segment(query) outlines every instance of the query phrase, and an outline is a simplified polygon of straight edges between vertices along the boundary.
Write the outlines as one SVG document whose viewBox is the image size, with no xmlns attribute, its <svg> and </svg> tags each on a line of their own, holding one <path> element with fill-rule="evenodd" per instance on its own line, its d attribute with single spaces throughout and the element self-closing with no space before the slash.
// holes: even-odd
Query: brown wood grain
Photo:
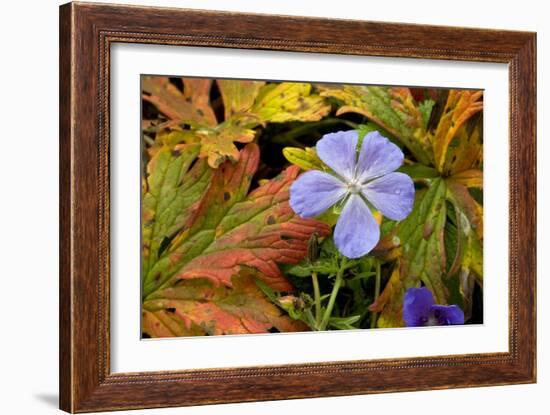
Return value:
<svg viewBox="0 0 550 415">
<path fill-rule="evenodd" d="M 536 378 L 535 270 L 536 266 L 536 159 L 536 37 L 534 33 L 358 21 L 198 11 L 192 10 L 77 3 L 70 3 L 60 8 L 60 408 L 69 412 L 193 405 L 210 403 L 314 397 L 534 382 Z M 509 63 L 510 73 L 510 310 L 509 352 L 458 356 L 303 364 L 279 366 L 120 374 L 110 372 L 109 331 L 109 69 L 110 45 L 117 42 L 179 45 L 436 59 Z"/>
</svg>

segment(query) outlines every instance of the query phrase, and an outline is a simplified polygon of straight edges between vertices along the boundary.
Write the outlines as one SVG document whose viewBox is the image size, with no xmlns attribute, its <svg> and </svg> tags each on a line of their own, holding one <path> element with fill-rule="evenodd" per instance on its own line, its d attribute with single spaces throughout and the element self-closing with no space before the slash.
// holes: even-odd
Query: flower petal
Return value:
<svg viewBox="0 0 550 415">
<path fill-rule="evenodd" d="M 443 305 L 432 305 L 430 311 L 431 318 L 435 321 L 437 325 L 459 325 L 464 324 L 464 314 L 462 310 L 456 305 L 445 306 Z"/>
<path fill-rule="evenodd" d="M 373 131 L 365 136 L 362 143 L 357 165 L 357 177 L 361 184 L 368 180 L 393 172 L 403 164 L 404 155 L 400 148 L 391 142 L 377 131 Z"/>
<path fill-rule="evenodd" d="M 344 183 L 335 177 L 327 173 L 315 170 L 311 170 L 302 174 L 293 183 L 290 188 L 290 198 L 289 202 L 292 209 L 295 213 L 304 218 L 311 218 L 319 215 L 335 204 L 345 196 L 347 189 Z"/>
<path fill-rule="evenodd" d="M 370 203 L 385 216 L 393 220 L 401 220 L 407 217 L 411 212 L 413 208 L 415 191 L 413 181 L 408 175 L 398 172 L 394 172 L 371 181 L 364 185 L 361 190 L 363 194 Z"/>
<path fill-rule="evenodd" d="M 320 159 L 333 170 L 349 182 L 354 179 L 357 160 L 357 151 L 358 133 L 354 130 L 348 130 L 324 135 L 316 144 L 316 152 Z"/>
<path fill-rule="evenodd" d="M 334 233 L 334 241 L 339 251 L 345 256 L 349 258 L 358 258 L 368 253 L 375 247 L 379 240 L 380 236 L 380 232 L 379 227 L 365 201 L 358 194 L 352 194 L 346 203 L 336 225 Z"/>
<path fill-rule="evenodd" d="M 405 293 L 403 301 L 403 320 L 408 327 L 415 327 L 427 325 L 430 315 L 430 310 L 434 303 L 433 295 L 430 290 L 424 287 L 419 288 L 409 288 Z"/>
</svg>

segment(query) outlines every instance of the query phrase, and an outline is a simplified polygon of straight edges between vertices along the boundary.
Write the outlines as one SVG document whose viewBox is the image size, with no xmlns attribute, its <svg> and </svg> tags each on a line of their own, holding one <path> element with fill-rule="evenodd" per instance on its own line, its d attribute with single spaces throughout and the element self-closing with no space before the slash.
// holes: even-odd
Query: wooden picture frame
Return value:
<svg viewBox="0 0 550 415">
<path fill-rule="evenodd" d="M 70 3 L 60 7 L 60 408 L 69 412 L 83 412 L 328 396 L 526 383 L 536 381 L 536 210 L 536 33 L 280 16 L 100 4 Z M 277 366 L 136 373 L 110 373 L 109 288 L 109 91 L 110 46 L 117 42 L 287 51 L 504 63 L 509 64 L 510 146 L 510 187 L 509 352 L 413 358 L 295 364 Z"/>
</svg>

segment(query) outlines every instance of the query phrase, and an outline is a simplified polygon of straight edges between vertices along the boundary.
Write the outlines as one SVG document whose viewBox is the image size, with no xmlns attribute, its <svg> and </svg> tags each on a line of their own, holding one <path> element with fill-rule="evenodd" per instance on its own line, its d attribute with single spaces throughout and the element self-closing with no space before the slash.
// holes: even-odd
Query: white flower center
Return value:
<svg viewBox="0 0 550 415">
<path fill-rule="evenodd" d="M 347 185 L 347 187 L 348 191 L 353 194 L 356 194 L 360 192 L 361 188 L 360 184 L 355 182 L 352 182 Z"/>
</svg>

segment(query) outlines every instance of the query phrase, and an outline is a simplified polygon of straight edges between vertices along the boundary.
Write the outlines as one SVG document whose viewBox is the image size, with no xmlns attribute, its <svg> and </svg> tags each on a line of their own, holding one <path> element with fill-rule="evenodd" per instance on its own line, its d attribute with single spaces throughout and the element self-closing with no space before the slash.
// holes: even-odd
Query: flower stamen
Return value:
<svg viewBox="0 0 550 415">
<path fill-rule="evenodd" d="M 349 193 L 353 194 L 357 194 L 361 191 L 361 187 L 359 183 L 353 182 L 347 184 L 347 189 Z"/>
</svg>

